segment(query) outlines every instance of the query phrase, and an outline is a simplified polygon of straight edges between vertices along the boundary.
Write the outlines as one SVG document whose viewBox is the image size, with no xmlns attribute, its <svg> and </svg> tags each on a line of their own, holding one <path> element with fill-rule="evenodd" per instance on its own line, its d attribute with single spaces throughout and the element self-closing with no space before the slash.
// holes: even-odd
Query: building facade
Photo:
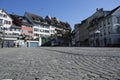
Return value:
<svg viewBox="0 0 120 80">
<path fill-rule="evenodd" d="M 24 36 L 28 38 L 29 39 L 33 39 L 34 38 L 33 33 L 33 26 L 24 16 L 20 16 L 15 14 L 11 14 L 11 16 L 13 20 L 13 24 L 16 26 L 20 27 L 21 29 L 19 32 L 21 33 L 18 35 L 23 36 Z"/>
<path fill-rule="evenodd" d="M 74 36 L 75 46 L 78 46 L 76 47 L 80 46 L 80 25 L 82 24 L 75 24 L 74 28 L 75 28 L 74 32 Z"/>
<path fill-rule="evenodd" d="M 20 16 L 19 18 L 21 21 L 22 22 L 21 29 L 22 30 L 21 33 L 24 37 L 24 34 L 29 40 L 34 38 L 33 30 L 33 26 L 24 16 Z"/>
<path fill-rule="evenodd" d="M 80 23 L 79 24 L 75 24 L 75 42 L 76 46 L 83 46 L 81 47 L 89 46 L 89 39 L 88 28 L 87 30 L 88 26 L 88 20 L 86 19 L 84 20 Z"/>
<path fill-rule="evenodd" d="M 55 30 L 55 34 L 52 34 L 51 39 L 52 37 L 52 46 L 69 46 L 71 42 L 71 30 L 70 25 L 66 22 L 61 21 L 55 17 L 46 16 L 45 20 L 46 20 L 49 25 L 54 26 Z"/>
<path fill-rule="evenodd" d="M 85 46 L 100 47 L 115 46 L 120 46 L 120 6 L 119 6 L 114 9 L 110 11 L 106 11 L 102 9 L 104 8 L 99 9 L 97 8 L 95 13 L 86 19 L 81 22 L 82 23 L 75 24 L 74 33 L 74 41 L 76 46 Z"/>
<path fill-rule="evenodd" d="M 93 19 L 92 20 L 90 23 L 90 25 L 88 29 L 89 29 L 89 42 L 90 46 L 100 46 L 102 47 L 107 46 L 105 47 L 110 46 L 120 46 L 120 6 L 118 6 L 118 7 L 110 11 L 105 11 L 102 9 L 99 11 L 103 12 L 103 16 L 102 14 L 101 17 L 97 17 Z"/>
<path fill-rule="evenodd" d="M 70 38 L 68 38 L 68 36 L 70 37 L 70 34 L 71 30 L 70 26 L 67 22 L 63 22 L 59 20 L 55 17 L 46 16 L 44 20 L 41 16 L 40 16 L 30 13 L 26 12 L 25 15 L 26 18 L 32 23 L 34 27 L 33 26 L 34 31 L 33 29 L 34 37 L 34 39 L 39 39 L 39 44 L 40 42 L 39 46 L 43 46 L 44 44 L 44 46 L 48 45 L 57 46 L 61 46 L 65 45 L 63 46 L 68 46 Z"/>
<path fill-rule="evenodd" d="M 17 37 L 15 33 L 13 33 L 17 31 L 13 30 L 14 27 L 12 27 L 13 23 L 12 22 L 12 18 L 10 16 L 5 10 L 1 9 L 0 12 L 0 41 L 1 39 L 0 43 L 1 41 L 1 46 L 4 47 L 12 47 L 13 45 L 13 41 L 18 39 L 17 38 Z"/>
<path fill-rule="evenodd" d="M 47 23 L 42 17 L 37 15 L 26 12 L 25 15 L 26 18 L 32 23 L 34 27 L 33 28 L 34 39 L 39 39 L 40 43 L 39 41 L 39 46 L 42 46 L 46 41 L 45 40 L 47 40 L 47 38 L 48 38 L 53 34 L 55 33 L 55 29 L 54 26 L 52 26 L 48 24 Z M 43 42 L 43 37 L 44 39 L 44 40 Z"/>
<path fill-rule="evenodd" d="M 26 12 L 25 12 L 24 16 L 20 16 L 15 14 L 7 14 L 5 10 L 0 10 L 0 40 L 1 44 L 4 43 L 5 43 L 5 46 L 7 46 L 7 43 L 13 44 L 11 45 L 14 46 L 14 42 L 17 42 L 21 40 L 23 41 L 23 40 L 27 42 L 26 40 L 35 40 L 39 43 L 38 46 L 48 46 L 46 45 L 52 46 L 50 45 L 55 46 L 68 46 L 70 42 L 71 38 L 70 39 L 71 35 L 71 30 L 70 25 L 66 22 L 61 21 L 59 20 L 55 17 L 46 16 L 44 20 L 42 17 L 35 14 L 30 13 Z"/>
</svg>

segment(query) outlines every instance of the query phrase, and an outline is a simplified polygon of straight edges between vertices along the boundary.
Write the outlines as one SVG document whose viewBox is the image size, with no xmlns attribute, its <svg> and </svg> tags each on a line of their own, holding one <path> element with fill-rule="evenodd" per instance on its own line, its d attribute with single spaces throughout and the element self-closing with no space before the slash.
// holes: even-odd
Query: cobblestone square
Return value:
<svg viewBox="0 0 120 80">
<path fill-rule="evenodd" d="M 120 48 L 96 48 L 78 47 L 41 47 L 37 48 L 6 48 L 0 49 L 0 80 L 120 80 Z"/>
</svg>

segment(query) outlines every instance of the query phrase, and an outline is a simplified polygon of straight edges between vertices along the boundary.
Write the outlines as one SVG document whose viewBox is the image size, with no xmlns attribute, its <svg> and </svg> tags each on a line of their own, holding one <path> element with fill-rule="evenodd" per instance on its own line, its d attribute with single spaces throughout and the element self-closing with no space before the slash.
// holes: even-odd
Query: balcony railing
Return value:
<svg viewBox="0 0 120 80">
<path fill-rule="evenodd" d="M 4 37 L 5 37 L 12 38 L 16 38 L 20 36 L 18 35 L 11 35 L 7 34 L 7 36 L 5 33 Z M 2 38 L 3 36 L 4 35 L 0 34 L 0 38 Z"/>
</svg>

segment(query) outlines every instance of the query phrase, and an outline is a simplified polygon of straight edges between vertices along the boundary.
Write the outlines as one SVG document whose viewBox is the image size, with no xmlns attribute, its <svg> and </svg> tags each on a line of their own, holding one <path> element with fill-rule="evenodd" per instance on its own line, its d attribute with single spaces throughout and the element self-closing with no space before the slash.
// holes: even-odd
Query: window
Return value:
<svg viewBox="0 0 120 80">
<path fill-rule="evenodd" d="M 16 31 L 20 31 L 20 29 L 16 29 Z"/>
<path fill-rule="evenodd" d="M 11 21 L 9 21 L 10 26 L 11 25 Z"/>
<path fill-rule="evenodd" d="M 2 31 L 2 27 L 0 27 L 0 31 Z"/>
<path fill-rule="evenodd" d="M 49 33 L 49 30 L 45 30 L 45 33 Z"/>
<path fill-rule="evenodd" d="M 106 31 L 104 29 L 104 35 L 106 35 Z"/>
<path fill-rule="evenodd" d="M 54 28 L 54 26 L 50 26 L 53 28 Z"/>
<path fill-rule="evenodd" d="M 39 36 L 39 34 L 34 34 L 34 36 Z"/>
<path fill-rule="evenodd" d="M 44 30 L 40 30 L 40 32 L 44 32 Z"/>
<path fill-rule="evenodd" d="M 24 33 L 28 33 L 28 30 L 23 30 Z M 15 29 L 15 31 L 16 31 L 16 30 Z"/>
<path fill-rule="evenodd" d="M 111 26 L 109 26 L 108 29 L 108 34 L 112 33 L 111 32 Z"/>
<path fill-rule="evenodd" d="M 26 22 L 28 21 L 24 19 L 21 21 Z"/>
<path fill-rule="evenodd" d="M 120 23 L 120 17 L 117 17 L 117 23 Z"/>
<path fill-rule="evenodd" d="M 109 38 L 109 45 L 111 42 L 111 38 Z"/>
<path fill-rule="evenodd" d="M 3 20 L 1 18 L 0 21 L 0 25 L 2 25 Z"/>
<path fill-rule="evenodd" d="M 35 25 L 35 27 L 39 27 L 39 25 Z"/>
<path fill-rule="evenodd" d="M 34 19 L 36 18 L 32 19 L 36 22 L 40 22 L 40 20 L 38 19 Z"/>
<path fill-rule="evenodd" d="M 32 31 L 28 31 L 28 33 L 34 33 Z"/>
<path fill-rule="evenodd" d="M 106 19 L 103 23 L 103 26 L 106 26 Z"/>
<path fill-rule="evenodd" d="M 0 12 L 0 17 L 2 17 L 2 14 Z"/>
<path fill-rule="evenodd" d="M 120 26 L 117 26 L 117 32 L 119 35 L 120 31 Z"/>
<path fill-rule="evenodd" d="M 45 26 L 45 28 L 49 28 L 49 26 Z"/>
<path fill-rule="evenodd" d="M 12 28 L 10 28 L 10 31 L 12 31 Z"/>
<path fill-rule="evenodd" d="M 38 29 L 34 28 L 34 31 L 38 31 Z"/>
<path fill-rule="evenodd" d="M 103 27 L 103 34 L 106 35 L 106 27 Z"/>
<path fill-rule="evenodd" d="M 33 27 L 29 25 L 27 27 L 31 28 Z"/>
<path fill-rule="evenodd" d="M 7 18 L 7 15 L 5 14 L 2 15 L 4 16 L 2 17 Z"/>
<path fill-rule="evenodd" d="M 110 24 L 110 18 L 107 19 L 107 24 Z"/>
<path fill-rule="evenodd" d="M 55 33 L 55 31 L 53 30 L 50 31 L 53 33 Z"/>
<path fill-rule="evenodd" d="M 44 28 L 43 24 L 42 26 L 41 24 L 40 27 Z"/>
<path fill-rule="evenodd" d="M 105 23 L 102 25 L 105 26 Z"/>
<path fill-rule="evenodd" d="M 120 42 L 120 38 L 118 38 L 118 42 Z"/>
<path fill-rule="evenodd" d="M 19 35 L 19 33 L 14 33 L 11 35 Z"/>
<path fill-rule="evenodd" d="M 9 24 L 9 21 L 5 20 L 4 23 L 5 24 Z"/>
</svg>

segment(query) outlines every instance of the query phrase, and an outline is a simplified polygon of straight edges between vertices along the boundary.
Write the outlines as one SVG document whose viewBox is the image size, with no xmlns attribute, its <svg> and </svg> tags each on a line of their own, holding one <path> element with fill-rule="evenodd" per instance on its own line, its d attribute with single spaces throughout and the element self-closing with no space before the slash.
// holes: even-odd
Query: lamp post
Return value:
<svg viewBox="0 0 120 80">
<path fill-rule="evenodd" d="M 4 42 L 5 34 L 5 28 L 6 27 L 2 28 L 2 36 L 3 40 L 2 38 L 2 43 L 1 48 L 5 47 L 4 46 Z"/>
<path fill-rule="evenodd" d="M 98 30 L 96 30 L 95 33 L 97 37 L 98 38 L 94 40 L 96 40 L 96 45 L 99 46 L 99 37 L 100 31 Z"/>
</svg>

